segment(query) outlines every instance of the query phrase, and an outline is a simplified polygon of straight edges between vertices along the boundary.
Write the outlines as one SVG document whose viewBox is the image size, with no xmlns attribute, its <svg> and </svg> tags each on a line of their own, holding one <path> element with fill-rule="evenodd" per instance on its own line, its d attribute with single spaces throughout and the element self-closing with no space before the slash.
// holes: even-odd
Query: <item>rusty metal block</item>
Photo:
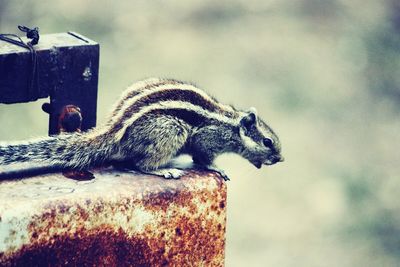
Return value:
<svg viewBox="0 0 400 267">
<path fill-rule="evenodd" d="M 0 183 L 0 266 L 58 266 L 62 265 L 81 266 L 224 266 L 225 227 L 226 219 L 226 184 L 217 174 L 192 170 L 184 177 L 178 180 L 168 180 L 153 176 L 115 171 L 111 169 L 94 170 L 95 179 L 88 181 L 77 181 L 65 178 L 60 174 L 53 174 L 16 181 L 5 181 Z"/>
</svg>

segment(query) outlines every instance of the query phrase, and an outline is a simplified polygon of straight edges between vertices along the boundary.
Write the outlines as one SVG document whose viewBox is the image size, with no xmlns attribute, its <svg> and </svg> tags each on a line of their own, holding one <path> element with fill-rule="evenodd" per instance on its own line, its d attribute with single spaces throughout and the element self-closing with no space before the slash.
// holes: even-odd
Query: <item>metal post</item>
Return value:
<svg viewBox="0 0 400 267">
<path fill-rule="evenodd" d="M 99 57 L 99 44 L 74 32 L 41 35 L 39 43 L 34 46 L 37 60 L 37 82 L 31 93 L 29 89 L 32 65 L 30 51 L 20 47 L 0 40 L 0 103 L 19 103 L 32 101 L 50 96 L 50 103 L 43 108 L 50 115 L 49 124 L 49 134 L 55 134 L 59 131 L 58 126 L 59 118 L 65 106 L 72 105 L 79 107 L 82 114 L 82 131 L 96 126 L 96 115 Z"/>
</svg>

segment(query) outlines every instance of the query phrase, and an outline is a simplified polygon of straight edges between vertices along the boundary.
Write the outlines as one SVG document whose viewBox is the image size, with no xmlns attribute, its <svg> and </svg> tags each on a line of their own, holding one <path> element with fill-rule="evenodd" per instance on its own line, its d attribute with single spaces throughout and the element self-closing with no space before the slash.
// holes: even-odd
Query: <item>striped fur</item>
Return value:
<svg viewBox="0 0 400 267">
<path fill-rule="evenodd" d="M 168 111 L 176 110 L 178 114 L 180 110 L 184 111 L 188 111 L 194 114 L 191 116 L 199 116 L 203 118 L 204 122 L 214 120 L 220 123 L 228 124 L 234 126 L 238 125 L 239 121 L 228 117 L 223 114 L 217 112 L 213 112 L 198 105 L 193 104 L 189 102 L 181 101 L 159 101 L 161 102 L 156 102 L 149 105 L 145 105 L 138 110 L 137 112 L 133 113 L 127 113 L 130 115 L 126 120 L 122 120 L 122 123 L 115 124 L 114 131 L 115 129 L 115 137 L 117 141 L 121 140 L 129 126 L 133 125 L 136 120 L 142 117 L 146 114 L 167 110 Z M 192 126 L 198 126 L 197 124 Z"/>
<path fill-rule="evenodd" d="M 146 90 L 168 83 L 173 83 L 172 80 L 163 79 L 157 78 L 150 78 L 145 80 L 137 82 L 132 85 L 126 89 L 120 98 L 120 99 L 115 105 L 113 108 L 108 121 L 115 121 L 116 117 L 116 116 L 121 109 L 125 104 L 125 101 L 141 93 Z"/>
<path fill-rule="evenodd" d="M 110 131 L 114 133 L 117 141 L 123 137 L 127 128 L 133 124 L 135 120 L 148 113 L 155 111 L 170 109 L 173 110 L 185 110 L 193 112 L 195 116 L 200 114 L 204 119 L 213 118 L 225 123 L 230 117 L 230 124 L 238 123 L 238 112 L 231 106 L 221 104 L 201 90 L 193 85 L 170 79 L 162 79 L 152 78 L 147 80 L 139 82 L 128 88 L 114 110 L 113 114 L 104 128 L 101 133 Z M 162 106 L 160 102 L 165 102 Z"/>
</svg>

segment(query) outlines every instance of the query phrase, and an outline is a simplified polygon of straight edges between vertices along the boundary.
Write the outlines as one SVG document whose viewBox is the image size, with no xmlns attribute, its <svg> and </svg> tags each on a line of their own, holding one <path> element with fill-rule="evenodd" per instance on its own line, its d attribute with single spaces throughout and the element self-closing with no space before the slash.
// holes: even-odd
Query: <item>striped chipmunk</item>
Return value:
<svg viewBox="0 0 400 267">
<path fill-rule="evenodd" d="M 254 108 L 244 111 L 238 110 L 231 106 L 222 104 L 192 84 L 170 79 L 153 78 L 135 83 L 124 92 L 121 98 L 116 104 L 107 121 L 102 125 L 85 132 L 67 133 L 38 139 L 12 143 L 0 143 L 0 165 L 5 165 L 23 162 L 29 162 L 55 168 L 75 170 L 82 170 L 106 164 L 122 164 L 140 172 L 162 176 L 166 178 L 178 178 L 184 174 L 184 170 L 172 168 L 169 164 L 172 159 L 183 154 L 191 155 L 195 165 L 201 168 L 219 172 L 224 178 L 228 179 L 224 172 L 216 168 L 213 164 L 214 159 L 220 154 L 228 152 L 237 153 L 252 163 L 255 167 L 259 168 L 263 165 L 271 165 L 284 160 L 281 154 L 281 145 L 277 135 L 264 121 L 259 118 Z"/>
</svg>

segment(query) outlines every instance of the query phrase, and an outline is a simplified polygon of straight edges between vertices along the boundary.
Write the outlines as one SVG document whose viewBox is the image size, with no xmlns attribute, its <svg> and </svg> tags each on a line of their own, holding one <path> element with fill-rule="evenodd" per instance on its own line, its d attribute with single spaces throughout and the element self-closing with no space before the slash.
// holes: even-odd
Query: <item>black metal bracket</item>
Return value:
<svg viewBox="0 0 400 267">
<path fill-rule="evenodd" d="M 49 114 L 49 134 L 53 135 L 63 131 L 72 131 L 80 128 L 84 131 L 96 126 L 96 117 L 99 61 L 99 44 L 75 32 L 68 33 L 48 34 L 41 35 L 39 43 L 35 47 L 37 66 L 37 81 L 32 94 L 27 91 L 30 74 L 30 52 L 23 48 L 9 43 L 0 41 L 0 103 L 10 104 L 34 101 L 40 98 L 50 97 L 50 103 L 43 105 L 42 109 Z"/>
</svg>

